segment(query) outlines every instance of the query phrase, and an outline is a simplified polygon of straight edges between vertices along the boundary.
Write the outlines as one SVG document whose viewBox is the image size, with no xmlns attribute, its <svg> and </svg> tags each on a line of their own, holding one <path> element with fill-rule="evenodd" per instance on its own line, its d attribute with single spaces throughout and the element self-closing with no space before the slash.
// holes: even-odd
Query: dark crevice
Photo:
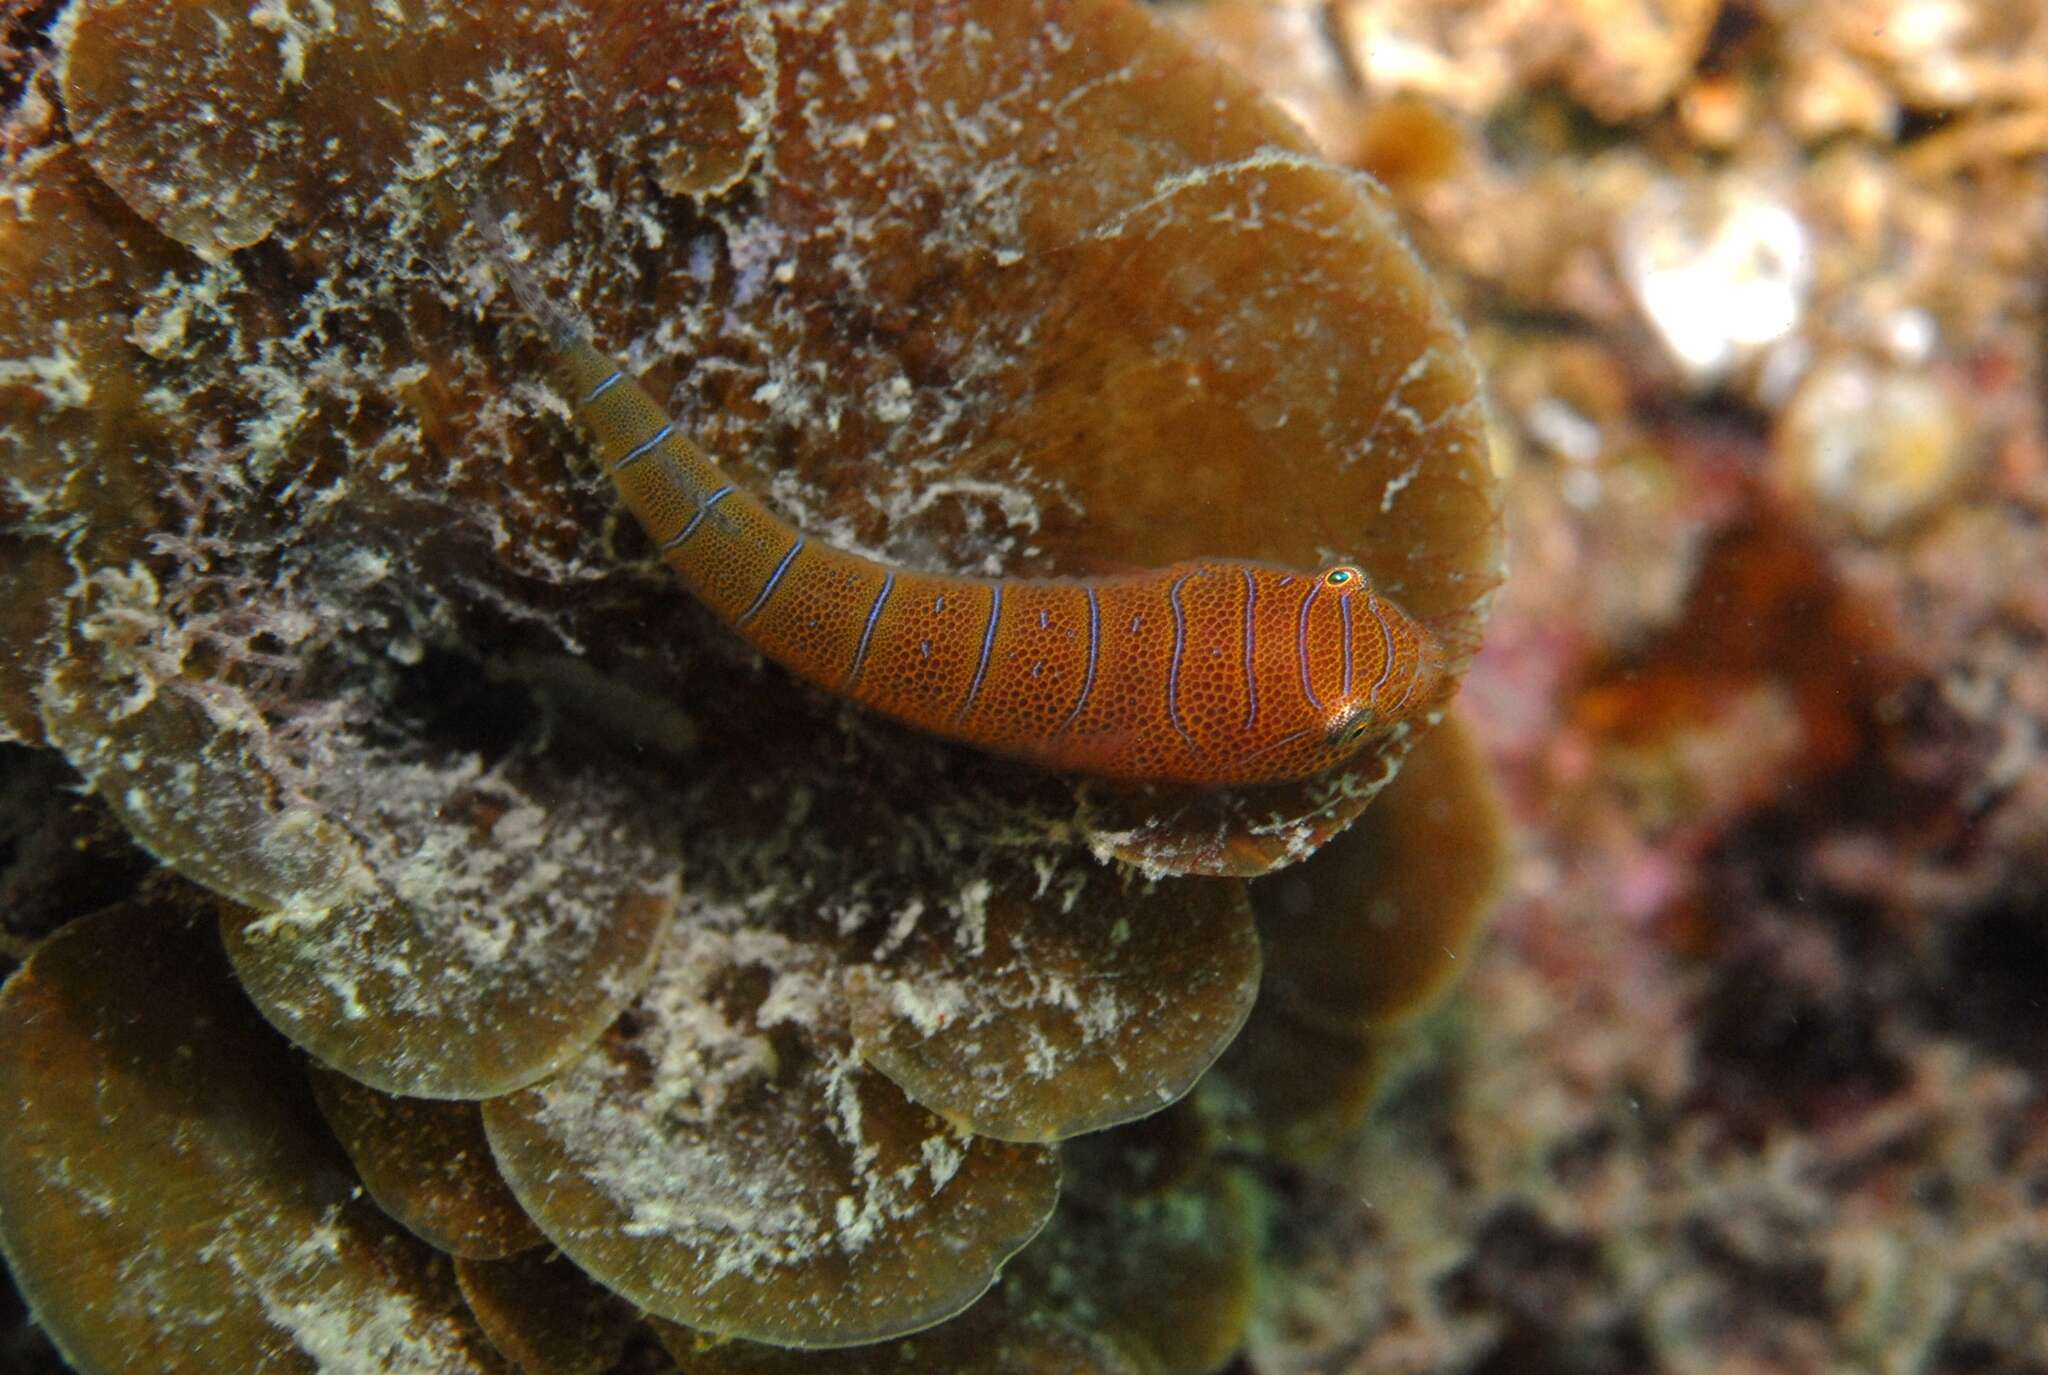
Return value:
<svg viewBox="0 0 2048 1375">
<path fill-rule="evenodd" d="M 1948 126 L 1956 116 L 1953 110 L 1936 110 L 1907 107 L 1902 110 L 1895 138 L 1900 145 L 1907 144 L 1935 133 Z"/>
<path fill-rule="evenodd" d="M 534 693 L 523 684 L 492 675 L 479 659 L 445 647 L 431 647 L 414 663 L 401 668 L 388 710 L 388 724 L 414 742 L 455 753 L 474 754 L 487 761 L 503 759 L 530 739 L 540 720 L 542 708 Z"/>
<path fill-rule="evenodd" d="M 31 75 L 47 57 L 51 47 L 49 30 L 65 6 L 65 0 L 0 0 L 0 113 L 10 110 L 22 94 Z"/>
<path fill-rule="evenodd" d="M 1568 1322 L 1574 1298 L 1602 1287 L 1599 1246 L 1594 1238 L 1569 1236 L 1553 1228 L 1532 1209 L 1519 1203 L 1503 1208 L 1487 1221 L 1475 1238 L 1470 1259 L 1443 1282 L 1448 1306 L 1463 1312 L 1492 1311 L 1503 1313 L 1515 1324 L 1537 1328 Z"/>
<path fill-rule="evenodd" d="M 1746 63 L 1765 44 L 1771 34 L 1759 5 L 1741 0 L 1730 0 L 1719 9 L 1694 69 L 1703 76 L 1728 75 Z"/>
<path fill-rule="evenodd" d="M 1934 1375 L 2048 1375 L 2048 1362 L 2018 1357 L 1985 1339 L 1968 1338 L 1955 1340 L 1943 1346 L 1936 1355 L 1930 1367 Z"/>
<path fill-rule="evenodd" d="M 25 1302 L 13 1285 L 5 1267 L 0 1265 L 0 1370 L 12 1375 L 65 1375 L 68 1369 L 45 1334 L 29 1318 Z"/>
<path fill-rule="evenodd" d="M 1726 1280 L 1734 1294 L 1774 1315 L 1827 1322 L 1833 1311 L 1827 1295 L 1827 1268 L 1820 1259 L 1791 1249 L 1766 1256 L 1755 1255 L 1732 1242 L 1710 1219 L 1694 1216 L 1683 1229 L 1686 1244 L 1708 1268 Z"/>
<path fill-rule="evenodd" d="M 1658 1368 L 1655 1355 L 1640 1328 L 1630 1320 L 1585 1332 L 1554 1334 L 1524 1327 L 1512 1328 L 1492 1353 L 1470 1368 L 1473 1375 L 1638 1375 Z"/>
<path fill-rule="evenodd" d="M 1631 1320 L 1615 1321 L 1601 1310 L 1614 1281 L 1605 1271 L 1598 1239 L 1562 1234 L 1525 1205 L 1513 1205 L 1495 1214 L 1479 1232 L 1469 1260 L 1442 1283 L 1445 1304 L 1456 1311 L 1496 1313 L 1503 1323 L 1498 1345 L 1472 1369 L 1476 1375 L 1635 1375 L 1656 1365 L 1649 1344 Z"/>
<path fill-rule="evenodd" d="M 84 792 L 79 775 L 55 752 L 0 744 L 0 934 L 32 941 L 48 934 L 66 922 L 131 897 L 155 867 L 154 860 L 133 843 L 105 805 Z"/>
<path fill-rule="evenodd" d="M 1946 943 L 1947 976 L 1932 986 L 1936 1024 L 1994 1055 L 2017 1062 L 2036 1075 L 2048 1074 L 2048 903 L 2037 894 L 2028 899 L 1998 904 L 1966 916 Z"/>
<path fill-rule="evenodd" d="M 1884 1046 L 1881 1031 L 1885 1010 L 1879 998 L 1853 978 L 1818 977 L 1807 970 L 1814 957 L 1794 955 L 1787 950 L 1761 951 L 1735 961 L 1719 972 L 1699 1011 L 1696 1050 L 1700 1087 L 1696 1106 L 1714 1112 L 1738 1138 L 1760 1141 L 1781 1121 L 1813 1126 L 1897 1091 L 1906 1081 L 1905 1069 Z"/>
</svg>

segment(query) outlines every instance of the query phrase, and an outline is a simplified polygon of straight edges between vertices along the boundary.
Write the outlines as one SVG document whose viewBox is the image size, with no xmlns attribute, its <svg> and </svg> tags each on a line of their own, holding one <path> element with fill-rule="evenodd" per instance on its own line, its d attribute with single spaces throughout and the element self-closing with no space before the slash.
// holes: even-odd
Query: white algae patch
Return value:
<svg viewBox="0 0 2048 1375">
<path fill-rule="evenodd" d="M 584 1058 L 537 1088 L 486 1105 L 486 1119 L 506 1177 L 545 1232 L 583 1267 L 649 1310 L 705 1330 L 805 1345 L 845 1343 L 916 1329 L 956 1310 L 987 1286 L 1001 1260 L 1037 1230 L 1051 1206 L 1055 1172 L 1050 1156 L 961 1136 L 855 1060 L 846 1046 L 819 950 L 746 926 L 744 912 L 692 905 L 671 936 L 649 988 L 621 1025 Z"/>
</svg>

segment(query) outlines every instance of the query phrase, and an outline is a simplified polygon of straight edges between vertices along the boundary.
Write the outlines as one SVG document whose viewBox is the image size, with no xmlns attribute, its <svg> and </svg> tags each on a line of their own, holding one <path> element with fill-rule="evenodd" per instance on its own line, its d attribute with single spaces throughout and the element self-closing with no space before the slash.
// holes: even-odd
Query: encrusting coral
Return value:
<svg viewBox="0 0 2048 1375">
<path fill-rule="evenodd" d="M 1204 554 L 1359 567 L 1441 641 L 1452 681 L 1475 651 L 1501 563 L 1497 498 L 1472 360 L 1376 186 L 1315 161 L 1297 130 L 1143 11 L 1115 0 L 919 4 L 232 4 L 222 0 L 83 0 L 61 11 L 10 117 L 10 196 L 0 204 L 0 727 L 65 759 L 164 871 L 120 904 L 35 941 L 1 997 L 0 1239 L 37 1316 L 80 1368 L 489 1370 L 598 1371 L 667 1347 L 686 1370 L 897 1369 L 939 1350 L 960 1369 L 1204 1372 L 1242 1341 L 1259 1232 L 1245 1091 L 1173 1107 L 1244 1027 L 1262 980 L 1295 996 L 1320 944 L 1379 913 L 1454 948 L 1488 901 L 1498 836 L 1462 736 L 1397 728 L 1328 777 L 1262 789 L 1128 789 L 1041 773 L 888 725 L 767 667 L 663 576 L 542 381 L 546 355 L 465 216 L 482 197 L 515 224 L 531 270 L 739 480 L 809 531 L 897 564 L 984 574 L 1088 573 Z M 1435 906 L 1406 866 L 1447 815 L 1468 862 Z M 1343 1033 L 1381 1035 L 1390 1014 L 1370 990 L 1329 1010 Z M 1307 859 L 1299 892 L 1256 876 Z M 1175 1169 L 1150 1172 L 1167 1123 Z"/>
</svg>

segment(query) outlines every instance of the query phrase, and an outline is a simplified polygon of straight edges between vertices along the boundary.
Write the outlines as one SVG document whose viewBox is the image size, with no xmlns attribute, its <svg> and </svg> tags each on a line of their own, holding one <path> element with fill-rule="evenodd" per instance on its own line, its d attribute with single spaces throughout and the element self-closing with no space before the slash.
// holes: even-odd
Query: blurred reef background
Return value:
<svg viewBox="0 0 2048 1375">
<path fill-rule="evenodd" d="M 0 0 L 0 1129 L 0 1368 L 85 1371 L 1020 1372 L 1170 1375 L 2041 1375 L 2048 1370 L 2048 671 L 2042 352 L 2048 6 L 2031 0 L 919 0 L 909 4 L 426 0 Z M 1466 680 L 1449 716 L 1315 785 L 1224 794 L 1122 793 L 993 763 L 870 720 L 766 667 L 676 589 L 602 486 L 463 216 L 481 199 L 510 216 L 533 265 L 701 439 L 811 530 L 893 560 L 985 573 L 1091 572 L 1203 553 L 1357 563 L 1443 633 Z"/>
<path fill-rule="evenodd" d="M 1320 1185 L 1327 1203 L 1300 1237 L 1284 1369 L 1528 1372 L 2037 1372 L 2048 1368 L 2048 1117 L 2044 1117 L 2044 715 L 2043 169 L 2048 135 L 2048 11 L 2038 5 L 1929 0 L 1260 3 L 1217 0 L 1172 11 L 1295 112 L 1329 153 L 1379 174 L 1474 335 L 1497 414 L 1513 569 L 1462 700 L 1509 795 L 1517 846 L 1506 901 L 1464 987 L 1461 1045 L 1424 1095 L 1392 1101 Z"/>
</svg>

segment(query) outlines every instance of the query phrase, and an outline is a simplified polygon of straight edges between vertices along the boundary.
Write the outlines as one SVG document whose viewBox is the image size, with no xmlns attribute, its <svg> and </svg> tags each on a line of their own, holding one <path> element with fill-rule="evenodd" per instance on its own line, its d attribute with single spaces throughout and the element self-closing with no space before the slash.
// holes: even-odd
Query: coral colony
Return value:
<svg viewBox="0 0 2048 1375">
<path fill-rule="evenodd" d="M 1489 907 L 1502 842 L 1482 759 L 1450 709 L 1503 573 L 1499 498 L 1473 358 L 1377 186 L 1318 159 L 1302 132 L 1151 12 L 1117 0 L 695 5 L 80 1 L 21 30 L 0 231 L 0 721 L 12 798 L 83 778 L 91 798 L 51 818 L 109 857 L 87 883 L 74 845 L 24 848 L 74 900 L 9 914 L 0 1045 L 0 1245 L 35 1321 L 76 1369 L 609 1370 L 1213 1371 L 1246 1342 L 1256 1279 L 1288 1216 L 1273 1181 L 1349 1139 Z M 549 382 L 562 353 L 585 366 L 566 399 Z"/>
</svg>

